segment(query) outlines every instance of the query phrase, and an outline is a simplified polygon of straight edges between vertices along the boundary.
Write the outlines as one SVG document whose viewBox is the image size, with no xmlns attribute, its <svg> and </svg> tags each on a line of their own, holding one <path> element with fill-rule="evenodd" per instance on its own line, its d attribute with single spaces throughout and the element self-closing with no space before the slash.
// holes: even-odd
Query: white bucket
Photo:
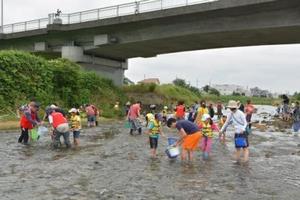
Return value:
<svg viewBox="0 0 300 200">
<path fill-rule="evenodd" d="M 49 131 L 47 130 L 49 129 L 43 126 L 39 126 L 38 129 L 38 135 L 40 136 L 47 135 Z"/>
<path fill-rule="evenodd" d="M 179 154 L 180 156 L 180 152 L 178 147 L 170 147 L 166 150 L 168 151 L 168 156 L 171 158 L 176 158 Z"/>
</svg>

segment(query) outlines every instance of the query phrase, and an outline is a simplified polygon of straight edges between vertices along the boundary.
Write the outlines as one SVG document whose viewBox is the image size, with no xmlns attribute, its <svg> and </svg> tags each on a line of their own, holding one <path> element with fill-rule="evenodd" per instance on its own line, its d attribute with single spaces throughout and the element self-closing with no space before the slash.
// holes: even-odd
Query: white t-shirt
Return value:
<svg viewBox="0 0 300 200">
<path fill-rule="evenodd" d="M 48 118 L 50 124 L 53 124 L 53 119 L 52 115 L 49 115 Z"/>
<path fill-rule="evenodd" d="M 227 128 L 231 123 L 233 124 L 235 128 L 235 132 L 238 133 L 243 133 L 245 131 L 248 124 L 247 123 L 245 115 L 242 111 L 238 110 L 236 112 L 232 112 L 227 115 L 227 119 L 221 130 L 221 132 L 222 132 L 227 129 Z"/>
</svg>

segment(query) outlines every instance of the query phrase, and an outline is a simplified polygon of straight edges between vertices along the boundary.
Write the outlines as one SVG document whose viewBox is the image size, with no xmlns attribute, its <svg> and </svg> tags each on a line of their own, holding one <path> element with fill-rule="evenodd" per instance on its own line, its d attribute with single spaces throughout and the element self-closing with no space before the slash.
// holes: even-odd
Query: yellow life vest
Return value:
<svg viewBox="0 0 300 200">
<path fill-rule="evenodd" d="M 207 108 L 199 107 L 197 111 L 196 121 L 195 119 L 196 124 L 200 124 L 202 119 L 202 116 L 205 114 L 209 114 L 208 109 Z"/>
<path fill-rule="evenodd" d="M 212 138 L 213 137 L 213 133 L 212 126 L 208 123 L 209 124 L 202 123 L 202 132 L 204 136 Z"/>
<path fill-rule="evenodd" d="M 81 121 L 80 116 L 76 115 L 75 116 L 71 116 L 70 120 L 71 122 L 71 128 L 75 129 L 76 130 L 80 130 L 81 128 Z"/>
<path fill-rule="evenodd" d="M 154 126 L 151 128 L 151 136 L 157 137 L 159 135 L 161 126 L 161 122 L 160 121 L 158 122 L 155 120 L 151 120 L 150 124 L 151 123 L 153 123 Z"/>
<path fill-rule="evenodd" d="M 150 122 L 153 120 L 154 120 L 155 117 L 154 116 L 152 113 L 149 113 L 145 116 L 147 117 L 147 121 Z"/>
</svg>

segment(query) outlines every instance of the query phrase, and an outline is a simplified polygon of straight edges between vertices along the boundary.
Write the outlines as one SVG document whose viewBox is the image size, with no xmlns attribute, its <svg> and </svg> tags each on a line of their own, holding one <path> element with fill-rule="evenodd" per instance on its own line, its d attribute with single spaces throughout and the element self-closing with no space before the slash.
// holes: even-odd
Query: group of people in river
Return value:
<svg viewBox="0 0 300 200">
<path fill-rule="evenodd" d="M 181 146 L 181 156 L 182 160 L 193 160 L 193 154 L 195 150 L 200 149 L 203 153 L 203 159 L 207 160 L 210 154 L 213 142 L 214 132 L 219 132 L 218 136 L 221 142 L 225 142 L 226 131 L 229 125 L 233 125 L 235 129 L 235 142 L 236 152 L 235 156 L 237 160 L 240 160 L 241 152 L 243 152 L 243 161 L 246 162 L 249 160 L 249 148 L 248 134 L 250 133 L 251 125 L 251 119 L 255 109 L 250 100 L 248 101 L 246 106 L 240 106 L 243 105 L 239 102 L 231 100 L 225 108 L 231 109 L 229 115 L 223 115 L 223 105 L 219 102 L 217 105 L 217 111 L 216 113 L 213 104 L 207 105 L 205 101 L 197 102 L 191 107 L 186 107 L 182 101 L 178 102 L 177 107 L 169 109 L 166 105 L 161 112 L 157 112 L 155 105 L 150 105 L 148 114 L 146 114 L 146 132 L 149 136 L 149 140 L 151 152 L 151 157 L 156 157 L 159 136 L 166 137 L 166 136 L 163 132 L 163 124 L 166 124 L 170 128 L 178 129 L 179 137 L 173 147 Z M 142 135 L 141 112 L 142 103 L 139 101 L 129 107 L 127 117 L 131 125 L 130 132 L 132 136 L 135 130 Z"/>
<path fill-rule="evenodd" d="M 252 127 L 251 118 L 256 109 L 249 99 L 245 106 L 241 102 L 230 100 L 225 108 L 221 101 L 215 105 L 211 103 L 207 105 L 206 101 L 195 102 L 192 106 L 188 107 L 180 100 L 176 106 L 164 106 L 160 111 L 156 105 L 150 105 L 148 109 L 149 113 L 144 113 L 146 121 L 146 131 L 143 132 L 143 127 L 141 122 L 142 114 L 142 103 L 139 101 L 133 104 L 128 102 L 125 106 L 126 115 L 130 126 L 130 134 L 134 136 L 135 132 L 141 135 L 145 132 L 149 137 L 149 141 L 151 152 L 151 157 L 155 158 L 157 154 L 158 141 L 160 136 L 167 138 L 167 136 L 163 131 L 163 124 L 170 128 L 177 129 L 179 135 L 177 141 L 171 146 L 176 147 L 181 146 L 181 156 L 182 160 L 193 160 L 193 155 L 195 150 L 200 149 L 203 153 L 203 160 L 209 159 L 214 139 L 214 135 L 218 137 L 220 142 L 225 143 L 227 129 L 231 124 L 234 128 L 235 159 L 239 161 L 248 162 L 249 158 L 249 143 L 248 136 L 251 132 Z M 48 120 L 53 147 L 58 148 L 62 146 L 60 138 L 63 137 L 65 146 L 71 148 L 70 133 L 73 133 L 73 145 L 78 147 L 80 143 L 79 139 L 82 127 L 81 122 L 81 113 L 86 113 L 88 127 L 94 127 L 98 125 L 98 119 L 101 112 L 95 105 L 83 105 L 79 109 L 73 108 L 69 110 L 68 114 L 61 109 L 57 105 L 53 104 L 45 108 L 45 114 L 42 120 L 38 116 L 38 112 L 41 106 L 35 101 L 31 101 L 28 105 L 22 106 L 19 110 L 23 113 L 20 120 L 21 134 L 17 142 L 27 145 L 30 139 L 30 133 L 39 126 L 43 126 L 44 121 Z M 299 102 L 295 102 L 291 115 L 293 122 L 293 129 L 295 133 L 300 132 L 300 111 Z M 117 102 L 113 109 L 120 110 L 119 102 Z M 226 116 L 224 112 L 224 108 L 228 109 Z M 284 100 L 282 108 L 286 107 Z"/>
<path fill-rule="evenodd" d="M 38 113 L 40 106 L 36 101 L 31 101 L 29 104 L 25 105 L 20 108 L 21 115 L 20 122 L 21 134 L 17 142 L 27 145 L 29 144 L 30 136 L 37 127 L 44 125 L 44 121 L 48 120 L 50 127 L 50 133 L 52 141 L 53 147 L 57 148 L 61 146 L 61 142 L 60 138 L 63 137 L 65 146 L 69 149 L 71 147 L 70 136 L 70 132 L 73 133 L 73 142 L 74 146 L 79 146 L 80 141 L 79 139 L 82 126 L 81 124 L 80 109 L 73 108 L 69 110 L 69 115 L 56 105 L 54 104 L 50 105 L 45 108 L 45 114 L 42 120 L 39 118 Z M 96 106 L 87 104 L 80 108 L 85 111 L 87 118 L 87 123 L 88 127 L 93 127 L 97 125 L 97 119 L 100 113 L 99 109 Z"/>
<path fill-rule="evenodd" d="M 166 125 L 170 128 L 177 129 L 179 136 L 178 141 L 172 146 L 176 147 L 181 146 L 181 156 L 182 160 L 193 160 L 193 154 L 195 150 L 200 149 L 203 154 L 203 159 L 206 160 L 210 157 L 214 135 L 218 137 L 220 142 L 224 143 L 227 129 L 231 124 L 234 128 L 235 157 L 236 161 L 249 162 L 249 143 L 248 136 L 252 130 L 252 116 L 257 110 L 249 99 L 244 106 L 241 102 L 230 100 L 225 108 L 221 102 L 219 102 L 215 105 L 206 103 L 205 101 L 197 102 L 193 105 L 189 107 L 185 106 L 184 102 L 179 101 L 177 105 L 169 109 L 166 105 L 162 110 L 157 109 L 156 105 L 150 105 L 148 114 L 145 114 L 146 124 L 146 129 L 145 133 L 149 135 L 149 140 L 151 155 L 154 159 L 157 155 L 158 140 L 160 136 L 166 137 L 166 135 L 163 131 L 163 125 Z M 130 106 L 127 106 L 127 118 L 131 125 L 130 128 L 130 134 L 133 135 L 136 130 L 138 134 L 142 134 L 141 111 L 142 103 L 139 101 Z M 300 130 L 300 113 L 299 102 L 295 102 L 291 116 L 293 123 L 292 128 L 296 135 Z M 227 114 L 224 116 L 224 108 L 228 109 Z M 286 107 L 286 102 L 283 102 L 283 107 Z"/>
</svg>

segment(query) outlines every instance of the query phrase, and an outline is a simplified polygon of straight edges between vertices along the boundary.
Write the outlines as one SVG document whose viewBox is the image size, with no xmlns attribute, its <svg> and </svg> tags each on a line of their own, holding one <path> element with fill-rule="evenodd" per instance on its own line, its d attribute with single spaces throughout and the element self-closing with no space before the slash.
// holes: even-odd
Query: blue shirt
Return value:
<svg viewBox="0 0 300 200">
<path fill-rule="evenodd" d="M 193 134 L 199 131 L 199 129 L 196 124 L 193 123 L 189 121 L 185 120 L 179 120 L 178 122 L 177 120 L 176 127 L 180 132 L 181 129 L 185 129 L 183 130 L 189 135 Z"/>
</svg>

